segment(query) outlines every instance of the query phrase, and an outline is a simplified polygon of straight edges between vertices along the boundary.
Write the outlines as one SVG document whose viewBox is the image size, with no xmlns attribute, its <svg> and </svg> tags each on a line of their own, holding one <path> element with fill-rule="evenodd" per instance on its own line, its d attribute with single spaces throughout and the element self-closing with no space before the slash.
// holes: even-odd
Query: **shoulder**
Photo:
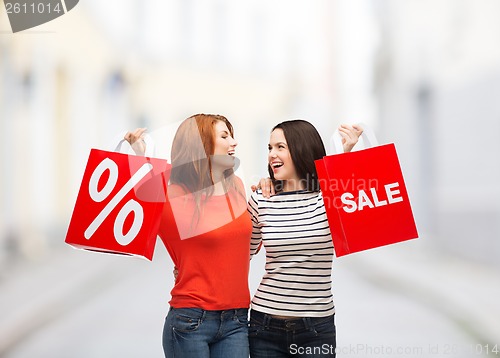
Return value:
<svg viewBox="0 0 500 358">
<path fill-rule="evenodd" d="M 249 205 L 253 207 L 254 208 L 258 208 L 259 204 L 263 199 L 262 192 L 260 189 L 257 189 L 257 190 L 251 193 L 249 200 Z"/>
<path fill-rule="evenodd" d="M 233 174 L 232 176 L 234 184 L 238 189 L 244 190 L 244 185 L 243 180 L 239 177 L 237 175 Z"/>
<path fill-rule="evenodd" d="M 316 192 L 310 192 L 309 196 L 308 197 L 312 199 L 320 205 L 324 205 L 323 196 L 320 190 Z"/>
<path fill-rule="evenodd" d="M 176 184 L 169 184 L 167 188 L 167 194 L 168 198 L 172 199 L 176 197 L 183 196 L 184 196 L 189 193 L 188 192 L 183 186 Z"/>
<path fill-rule="evenodd" d="M 309 191 L 301 191 L 281 193 L 272 197 L 274 207 L 284 207 L 288 208 L 292 206 L 302 205 L 311 206 L 316 206 L 323 205 L 323 198 L 321 192 Z"/>
<path fill-rule="evenodd" d="M 306 190 L 298 190 L 300 191 L 284 192 L 279 193 L 272 197 L 273 198 L 278 198 L 283 201 L 293 201 L 308 200 L 321 197 L 321 192 L 310 191 Z"/>
<path fill-rule="evenodd" d="M 251 199 L 255 200 L 257 202 L 263 199 L 262 193 L 261 189 L 257 189 L 257 190 L 251 193 L 250 198 Z"/>
<path fill-rule="evenodd" d="M 242 179 L 239 177 L 233 174 L 231 177 L 230 186 L 230 191 L 243 196 L 243 198 L 246 198 L 245 192 L 245 187 Z"/>
</svg>

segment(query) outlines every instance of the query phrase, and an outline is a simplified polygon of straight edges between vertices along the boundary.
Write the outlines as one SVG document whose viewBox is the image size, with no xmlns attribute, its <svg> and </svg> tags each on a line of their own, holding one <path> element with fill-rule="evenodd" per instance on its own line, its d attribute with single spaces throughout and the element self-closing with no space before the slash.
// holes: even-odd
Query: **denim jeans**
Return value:
<svg viewBox="0 0 500 358">
<path fill-rule="evenodd" d="M 166 318 L 163 333 L 163 347 L 166 358 L 249 358 L 248 332 L 248 309 L 237 309 L 218 311 L 212 311 L 195 308 L 171 308 Z"/>
<path fill-rule="evenodd" d="M 331 357 L 335 357 L 336 341 L 336 331 L 334 321 L 334 315 L 325 317 L 310 317 L 287 319 L 276 318 L 272 316 L 255 310 L 251 310 L 250 317 L 249 335 L 250 353 L 250 358 L 275 358 L 290 357 L 294 358 Z"/>
</svg>

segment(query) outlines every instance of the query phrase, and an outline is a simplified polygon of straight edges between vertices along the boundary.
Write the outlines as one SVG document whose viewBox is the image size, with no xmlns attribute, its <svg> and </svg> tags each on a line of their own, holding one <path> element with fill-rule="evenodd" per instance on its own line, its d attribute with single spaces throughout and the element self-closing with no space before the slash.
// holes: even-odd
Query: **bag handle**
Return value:
<svg viewBox="0 0 500 358">
<path fill-rule="evenodd" d="M 132 148 L 132 147 L 128 141 L 123 138 L 127 132 L 124 132 L 122 136 L 120 137 L 122 138 L 116 146 L 114 150 L 116 152 L 122 153 L 125 154 L 137 155 Z M 144 143 L 145 141 L 146 148 L 144 156 L 147 157 L 154 157 L 155 153 L 155 143 L 151 136 L 148 134 L 144 134 L 143 137 Z M 125 149 L 123 145 L 123 144 L 125 144 Z"/>
<path fill-rule="evenodd" d="M 373 130 L 370 127 L 363 123 L 356 124 L 363 129 L 363 134 L 362 132 L 361 137 L 366 148 L 374 147 L 378 145 L 378 141 Z M 333 154 L 339 154 L 344 153 L 342 141 L 342 137 L 337 128 L 330 139 L 330 144 Z"/>
</svg>

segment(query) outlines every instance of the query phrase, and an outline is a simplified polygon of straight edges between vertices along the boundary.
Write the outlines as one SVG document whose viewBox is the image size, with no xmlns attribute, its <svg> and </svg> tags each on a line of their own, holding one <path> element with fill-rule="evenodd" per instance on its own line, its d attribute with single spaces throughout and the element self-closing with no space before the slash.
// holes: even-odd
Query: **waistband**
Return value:
<svg viewBox="0 0 500 358">
<path fill-rule="evenodd" d="M 213 318 L 222 319 L 225 317 L 244 316 L 248 316 L 248 308 L 241 308 L 222 310 L 206 310 L 199 308 L 178 308 L 170 307 L 170 311 L 173 311 L 173 313 L 189 315 L 193 315 L 197 317 L 205 319 L 209 319 Z"/>
<path fill-rule="evenodd" d="M 268 314 L 258 311 L 252 309 L 250 313 L 251 322 L 252 321 L 256 322 L 261 325 L 265 328 L 270 328 L 287 330 L 310 329 L 316 325 L 323 322 L 328 321 L 334 322 L 334 315 L 327 316 L 323 317 L 312 317 L 282 318 L 278 318 Z"/>
</svg>

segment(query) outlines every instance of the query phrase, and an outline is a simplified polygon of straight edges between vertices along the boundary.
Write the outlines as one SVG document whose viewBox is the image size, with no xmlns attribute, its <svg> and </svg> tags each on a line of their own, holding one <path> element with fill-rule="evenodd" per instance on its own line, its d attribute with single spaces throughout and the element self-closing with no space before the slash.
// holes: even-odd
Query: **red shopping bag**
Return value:
<svg viewBox="0 0 500 358">
<path fill-rule="evenodd" d="M 67 233 L 65 242 L 77 248 L 114 254 L 135 255 L 152 260 L 161 214 L 165 200 L 165 188 L 169 179 L 171 166 L 166 160 L 118 153 L 92 149 L 90 154 Z"/>
<path fill-rule="evenodd" d="M 327 156 L 315 162 L 320 182 L 320 186 L 324 200 L 327 215 L 337 257 L 365 250 L 416 238 L 418 235 L 401 169 L 394 144 L 387 144 L 353 152 Z"/>
</svg>

